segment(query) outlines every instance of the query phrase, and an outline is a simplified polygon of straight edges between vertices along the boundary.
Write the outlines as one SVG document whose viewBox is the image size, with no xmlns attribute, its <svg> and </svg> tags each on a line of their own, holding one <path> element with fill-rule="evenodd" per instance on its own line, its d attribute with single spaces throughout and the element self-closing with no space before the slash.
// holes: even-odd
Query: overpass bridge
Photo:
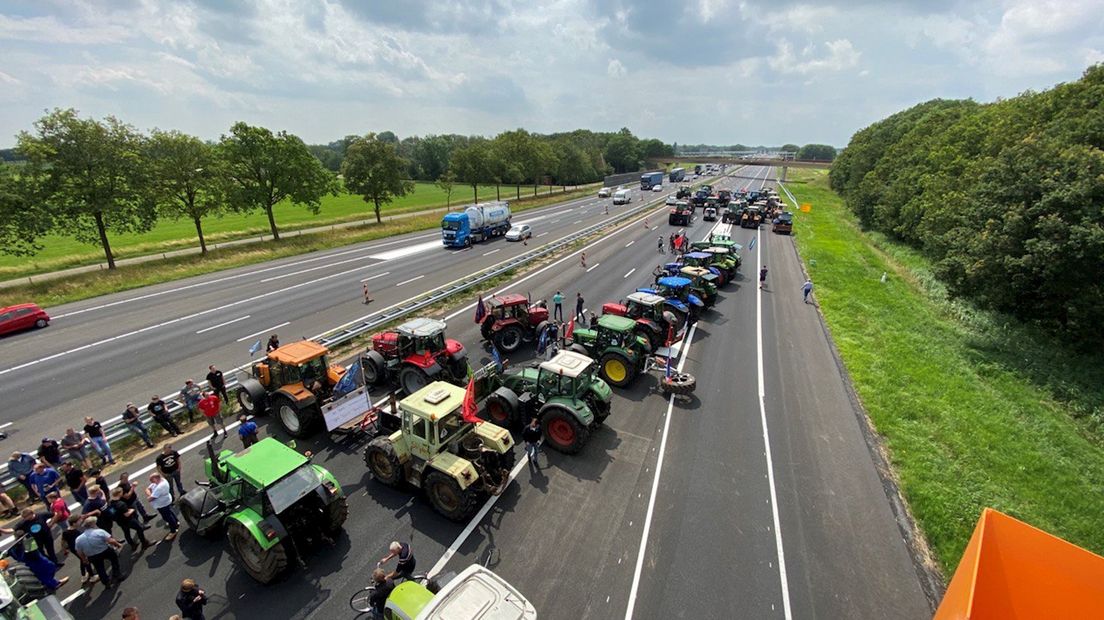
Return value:
<svg viewBox="0 0 1104 620">
<path fill-rule="evenodd" d="M 687 155 L 673 156 L 648 159 L 646 163 L 648 169 L 656 168 L 667 169 L 672 165 L 693 164 L 757 165 L 766 166 L 773 166 L 781 168 L 781 172 L 778 178 L 782 181 L 786 181 L 788 168 L 810 168 L 827 169 L 831 167 L 831 162 L 823 161 L 786 159 L 774 157 L 722 155 L 714 154 L 701 156 Z"/>
</svg>

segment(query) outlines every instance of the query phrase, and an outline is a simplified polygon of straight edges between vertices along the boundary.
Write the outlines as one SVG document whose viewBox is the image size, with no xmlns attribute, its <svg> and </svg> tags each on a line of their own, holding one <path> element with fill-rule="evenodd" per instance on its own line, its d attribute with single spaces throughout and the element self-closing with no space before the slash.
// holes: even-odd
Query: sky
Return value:
<svg viewBox="0 0 1104 620">
<path fill-rule="evenodd" d="M 898 110 L 932 98 L 971 98 L 984 102 L 1077 79 L 1087 66 L 1104 60 L 1104 0 L 921 0 L 907 1 L 845 0 L 808 3 L 788 1 L 513 0 L 241 0 L 109 1 L 0 0 L 0 147 L 8 147 L 48 109 L 73 107 L 89 117 L 115 116 L 139 128 L 176 129 L 215 140 L 237 120 L 295 133 L 309 143 L 326 143 L 346 135 L 389 130 L 401 136 L 452 133 L 489 135 L 519 127 L 542 133 L 583 128 L 607 132 L 628 126 L 636 135 L 680 143 L 743 144 L 826 143 L 843 147 L 854 132 Z"/>
</svg>

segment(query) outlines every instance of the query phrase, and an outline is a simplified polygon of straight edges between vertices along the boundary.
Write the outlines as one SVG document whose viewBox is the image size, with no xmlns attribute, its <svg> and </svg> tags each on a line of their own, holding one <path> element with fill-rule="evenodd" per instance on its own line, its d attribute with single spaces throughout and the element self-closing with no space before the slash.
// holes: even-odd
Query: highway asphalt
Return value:
<svg viewBox="0 0 1104 620">
<path fill-rule="evenodd" d="M 471 562 L 485 562 L 517 586 L 546 619 L 605 618 L 922 618 L 932 614 L 877 475 L 814 306 L 801 303 L 801 272 L 791 239 L 764 230 L 731 229 L 746 248 L 754 236 L 757 247 L 744 251 L 743 279 L 724 287 L 719 305 L 698 322 L 686 354 L 685 369 L 699 378 L 693 398 L 670 401 L 658 393 L 655 376 L 645 376 L 629 390 L 615 390 L 612 416 L 579 455 L 541 454 L 539 471 L 520 466 L 518 476 L 482 518 L 467 528 L 438 516 L 418 492 L 388 489 L 367 475 L 359 445 L 319 436 L 298 446 L 315 451 L 315 461 L 331 469 L 349 494 L 350 518 L 335 547 L 310 550 L 307 567 L 268 587 L 258 585 L 237 569 L 222 540 L 204 540 L 185 529 L 177 541 L 161 544 L 128 563 L 130 576 L 118 589 L 74 596 L 69 609 L 79 618 L 117 618 L 124 606 L 137 605 L 149 617 L 169 616 L 179 579 L 196 578 L 212 597 L 206 615 L 221 618 L 353 618 L 347 599 L 362 585 L 391 540 L 412 541 L 420 570 L 459 571 Z M 650 218 L 648 228 L 639 220 L 588 246 L 586 270 L 574 254 L 502 290 L 531 292 L 536 300 L 561 289 L 570 299 L 580 290 L 592 309 L 650 282 L 650 269 L 667 257 L 656 253 L 655 238 L 672 230 L 663 219 Z M 448 312 L 449 335 L 466 344 L 473 363 L 489 361 L 467 303 Z M 193 448 L 185 454 L 185 481 L 201 476 L 201 455 Z M 767 288 L 759 294 L 754 277 L 759 260 L 771 266 Z M 704 238 L 714 225 L 697 221 L 688 229 L 692 238 Z M 531 353 L 523 348 L 510 363 L 522 364 Z M 731 178 L 730 187 L 762 182 Z M 768 169 L 744 171 L 763 179 Z M 59 595 L 71 596 L 76 589 L 70 584 Z M 279 437 L 275 424 L 263 430 Z M 75 576 L 75 561 L 64 569 Z M 236 435 L 225 442 L 237 449 Z"/>
</svg>

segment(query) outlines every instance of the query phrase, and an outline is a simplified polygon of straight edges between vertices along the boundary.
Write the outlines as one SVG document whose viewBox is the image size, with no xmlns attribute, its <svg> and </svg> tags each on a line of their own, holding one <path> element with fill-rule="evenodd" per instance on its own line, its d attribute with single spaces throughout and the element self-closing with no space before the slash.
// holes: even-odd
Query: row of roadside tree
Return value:
<svg viewBox="0 0 1104 620">
<path fill-rule="evenodd" d="M 951 294 L 1054 329 L 1076 341 L 1098 347 L 1104 340 L 1104 155 L 1104 64 L 1090 67 L 1080 80 L 984 105 L 968 100 L 932 100 L 891 116 L 856 133 L 834 162 L 830 174 L 831 184 L 864 224 L 918 248 L 933 260 L 936 272 Z"/>
<path fill-rule="evenodd" d="M 20 133 L 10 164 L 0 163 L 0 251 L 17 255 L 34 255 L 46 235 L 59 234 L 102 247 L 109 269 L 116 267 L 109 234 L 149 232 L 159 218 L 193 221 L 202 252 L 207 253 L 202 226 L 204 218 L 227 211 L 266 213 L 273 239 L 280 240 L 273 208 L 285 200 L 318 213 L 324 196 L 345 191 L 359 195 L 373 207 L 378 222 L 383 205 L 414 190 L 413 178 L 435 181 L 449 194 L 454 183 L 470 185 L 539 183 L 576 184 L 597 181 L 610 172 L 637 170 L 646 158 L 671 154 L 671 148 L 657 140 L 639 140 L 627 128 L 613 134 L 584 131 L 539 136 L 520 129 L 502 133 L 491 139 L 475 136 L 430 136 L 400 140 L 391 132 L 348 137 L 324 147 L 308 146 L 298 136 L 238 122 L 215 143 L 179 132 L 156 129 L 145 133 L 111 116 L 102 120 L 83 118 L 73 109 L 55 109 L 35 122 L 33 130 Z"/>
</svg>

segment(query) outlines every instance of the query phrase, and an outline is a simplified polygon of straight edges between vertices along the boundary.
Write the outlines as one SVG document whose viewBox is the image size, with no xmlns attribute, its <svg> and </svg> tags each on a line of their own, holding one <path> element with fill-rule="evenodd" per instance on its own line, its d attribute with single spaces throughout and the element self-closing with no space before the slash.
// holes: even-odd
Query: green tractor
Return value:
<svg viewBox="0 0 1104 620">
<path fill-rule="evenodd" d="M 212 536 L 225 529 L 229 545 L 240 565 L 249 575 L 262 584 L 272 583 L 289 567 L 291 559 L 295 558 L 300 566 L 304 565 L 303 549 L 316 548 L 320 542 L 331 542 L 341 531 L 349 511 L 342 489 L 329 471 L 311 463 L 309 458 L 273 438 L 266 438 L 236 454 L 227 449 L 215 454 L 211 442 L 207 443 L 208 458 L 204 462 L 208 480 L 186 493 L 178 502 L 183 519 L 200 536 Z"/>
<path fill-rule="evenodd" d="M 598 360 L 599 376 L 611 386 L 622 388 L 627 387 L 633 383 L 639 374 L 643 372 L 648 356 L 652 349 L 650 341 L 646 338 L 638 336 L 635 332 L 636 322 L 632 319 L 611 314 L 605 314 L 599 317 L 593 328 L 576 328 L 572 335 L 570 346 L 572 350 Z"/>
<path fill-rule="evenodd" d="M 603 423 L 610 414 L 612 394 L 608 385 L 598 376 L 594 361 L 590 357 L 575 351 L 563 350 L 550 360 L 516 371 L 497 373 L 493 363 L 475 373 L 476 394 L 487 394 L 485 408 L 487 417 L 496 423 L 505 426 L 521 427 L 535 416 L 540 420 L 546 441 L 556 450 L 568 454 L 578 453 L 588 440 L 590 433 Z"/>
<path fill-rule="evenodd" d="M 738 255 L 732 255 L 726 247 L 712 246 L 683 255 L 683 262 L 685 266 L 706 268 L 718 277 L 718 284 L 723 285 L 734 280 L 740 263 Z"/>
<path fill-rule="evenodd" d="M 704 303 L 707 309 L 715 305 L 717 301 L 717 285 L 718 277 L 705 268 L 699 267 L 684 267 L 679 271 L 682 276 L 688 278 L 691 282 L 690 289 L 699 296 Z"/>
<path fill-rule="evenodd" d="M 365 449 L 364 457 L 365 463 L 376 479 L 389 486 L 397 487 L 405 483 L 424 490 L 434 508 L 449 519 L 463 521 L 470 517 L 488 495 L 499 495 L 509 481 L 509 473 L 514 465 L 513 440 L 507 430 L 492 423 L 475 423 L 464 420 L 463 412 L 466 389 L 441 381 L 435 381 L 403 399 L 398 404 L 401 426 L 393 434 L 376 436 Z"/>
<path fill-rule="evenodd" d="M 4 558 L 0 560 L 0 620 L 73 620 L 73 616 L 66 610 L 56 596 L 50 593 L 27 565 L 9 558 L 15 552 L 19 554 L 23 553 L 22 540 L 17 540 L 12 547 L 4 552 Z"/>
</svg>

